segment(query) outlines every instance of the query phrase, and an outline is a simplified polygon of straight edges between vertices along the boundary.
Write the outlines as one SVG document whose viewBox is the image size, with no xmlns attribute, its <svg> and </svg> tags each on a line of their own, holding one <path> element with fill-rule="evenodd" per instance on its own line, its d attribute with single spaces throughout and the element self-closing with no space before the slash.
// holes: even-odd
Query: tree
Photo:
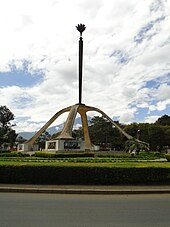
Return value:
<svg viewBox="0 0 170 227">
<path fill-rule="evenodd" d="M 90 125 L 89 129 L 90 137 L 91 138 L 93 143 L 96 145 L 100 145 L 108 143 L 110 135 L 110 131 L 112 130 L 112 125 L 108 122 L 102 117 L 95 117 L 91 119 Z"/>
<path fill-rule="evenodd" d="M 5 106 L 0 106 L 0 127 L 1 127 L 7 130 L 8 129 L 12 127 L 11 123 L 9 122 L 12 120 L 14 120 L 14 114 Z"/>
<path fill-rule="evenodd" d="M 90 137 L 93 144 L 98 145 L 102 148 L 106 147 L 113 149 L 123 149 L 126 147 L 140 147 L 140 150 L 146 150 L 149 143 L 151 150 L 156 150 L 161 151 L 165 147 L 170 146 L 170 121 L 169 123 L 170 117 L 167 115 L 165 115 L 160 118 L 154 124 L 144 123 L 134 123 L 127 125 L 121 125 L 117 122 L 115 122 L 129 134 L 133 137 L 141 141 L 140 144 L 133 140 L 126 143 L 127 139 L 122 135 L 116 127 L 112 126 L 112 124 L 102 117 L 96 117 L 92 118 L 90 123 L 89 130 Z M 78 129 L 73 131 L 74 138 L 79 138 L 83 139 L 82 127 Z M 146 145 L 146 149 L 145 148 Z"/>
<path fill-rule="evenodd" d="M 96 145 L 100 145 L 100 149 L 114 149 L 119 150 L 123 148 L 124 147 L 124 143 L 126 140 L 126 139 L 120 132 L 117 128 L 113 126 L 111 122 L 102 117 L 97 116 L 92 118 L 89 124 L 89 131 L 91 142 Z M 82 127 L 78 128 L 80 129 L 74 129 L 73 132 L 73 137 L 78 139 L 82 139 L 83 141 L 84 137 Z M 118 123 L 120 122 L 115 122 L 121 127 L 123 126 Z"/>
<path fill-rule="evenodd" d="M 17 133 L 16 135 L 15 130 L 11 129 L 13 128 L 11 127 L 15 125 L 12 125 L 10 121 L 14 120 L 14 114 L 5 106 L 0 106 L 0 145 L 2 145 L 4 143 L 9 143 L 11 147 L 12 145 L 13 147 L 16 137 L 17 137 Z"/>
<path fill-rule="evenodd" d="M 126 127 L 124 129 L 126 132 L 135 138 L 136 138 L 144 142 L 149 143 L 148 128 L 150 124 L 148 123 L 131 123 L 133 124 L 126 125 Z"/>
<path fill-rule="evenodd" d="M 133 138 L 134 139 L 131 139 L 127 140 L 125 144 L 125 148 L 126 152 L 128 152 L 135 155 L 135 154 L 139 154 L 139 152 L 144 151 L 149 151 L 149 149 L 148 145 L 142 142 L 139 142 Z"/>
<path fill-rule="evenodd" d="M 170 116 L 166 115 L 161 116 L 163 117 L 158 118 L 158 120 L 154 123 L 156 124 L 164 126 L 170 126 Z"/>
<path fill-rule="evenodd" d="M 122 146 L 124 137 L 120 134 L 119 130 L 113 126 L 112 127 L 112 123 L 105 119 L 106 118 L 96 116 L 98 117 L 95 117 L 91 119 L 89 130 L 91 141 L 96 145 L 98 145 L 102 148 L 100 149 L 120 149 Z M 117 124 L 119 124 L 118 121 Z"/>
<path fill-rule="evenodd" d="M 82 139 L 83 141 L 84 138 L 83 131 L 82 127 L 77 128 L 79 129 L 74 129 L 72 133 L 73 138 L 78 139 Z"/>
<path fill-rule="evenodd" d="M 12 130 L 12 129 L 8 131 L 7 136 L 8 137 L 7 142 L 9 142 L 10 146 L 13 147 L 15 143 L 17 137 L 17 133 L 16 135 L 15 130 Z"/>
<path fill-rule="evenodd" d="M 140 131 L 140 129 L 137 123 L 131 123 L 133 124 L 126 125 L 124 129 L 127 133 L 136 138 L 137 138 L 137 133 L 139 129 Z"/>
<path fill-rule="evenodd" d="M 45 148 L 45 142 L 51 138 L 51 135 L 46 131 L 44 132 L 40 135 L 36 141 L 36 142 L 39 146 L 40 151 L 41 150 Z"/>
<path fill-rule="evenodd" d="M 165 126 L 165 142 L 166 140 L 165 145 L 170 147 L 170 127 Z"/>
<path fill-rule="evenodd" d="M 165 144 L 165 133 L 162 126 L 154 124 L 150 124 L 148 128 L 148 133 L 149 139 L 150 149 L 152 150 L 156 150 L 161 151 L 163 147 Z"/>
</svg>

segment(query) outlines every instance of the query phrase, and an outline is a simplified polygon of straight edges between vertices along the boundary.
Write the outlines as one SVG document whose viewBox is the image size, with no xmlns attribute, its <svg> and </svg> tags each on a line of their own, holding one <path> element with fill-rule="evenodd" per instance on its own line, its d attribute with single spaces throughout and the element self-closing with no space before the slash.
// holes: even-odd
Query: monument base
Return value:
<svg viewBox="0 0 170 227">
<path fill-rule="evenodd" d="M 26 153 L 29 151 L 33 151 L 31 152 L 38 151 L 39 150 L 39 146 L 36 144 L 30 145 L 32 144 L 18 144 L 18 149 L 17 149 L 19 152 Z"/>
<path fill-rule="evenodd" d="M 70 139 L 56 139 L 54 140 L 46 141 L 45 147 L 45 151 L 84 151 L 88 149 L 85 149 L 85 145 L 84 141 L 80 140 Z M 93 150 L 99 150 L 99 148 L 100 147 L 96 146 L 95 145 Z"/>
</svg>

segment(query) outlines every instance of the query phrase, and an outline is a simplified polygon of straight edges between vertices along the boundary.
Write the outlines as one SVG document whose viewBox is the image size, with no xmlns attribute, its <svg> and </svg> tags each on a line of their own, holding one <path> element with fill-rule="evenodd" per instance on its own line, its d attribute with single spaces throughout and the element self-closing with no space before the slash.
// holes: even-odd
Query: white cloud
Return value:
<svg viewBox="0 0 170 227">
<path fill-rule="evenodd" d="M 156 95 L 159 100 L 163 100 L 170 99 L 170 85 L 166 84 L 161 84 L 158 89 L 155 95 Z"/>
<path fill-rule="evenodd" d="M 149 110 L 151 111 L 155 111 L 156 110 L 161 111 L 165 110 L 169 105 L 170 107 L 170 99 L 166 100 L 158 102 L 154 105 L 149 106 Z"/>
<path fill-rule="evenodd" d="M 83 126 L 81 125 L 83 124 L 76 124 L 75 126 L 74 124 L 74 129 L 78 129 Z"/>
<path fill-rule="evenodd" d="M 156 115 L 154 116 L 150 116 L 146 117 L 144 122 L 147 123 L 154 123 L 158 120 L 157 119 L 161 117 L 162 116 Z"/>
<path fill-rule="evenodd" d="M 157 102 L 153 105 L 153 104 L 149 106 L 149 110 L 152 111 L 156 111 L 154 110 L 161 111 L 167 109 L 170 105 L 170 86 L 167 84 L 162 84 L 157 88 L 152 90 L 152 95 L 153 99 Z"/>
<path fill-rule="evenodd" d="M 35 0 L 7 0 L 0 3 L 0 25 L 1 29 L 0 54 L 0 71 L 10 71 L 9 63 L 15 64 L 18 69 L 22 69 L 22 64 L 25 60 L 30 62 L 29 70 L 32 74 L 37 70 L 42 70 L 44 79 L 41 83 L 29 88 L 19 87 L 13 86 L 0 88 L 0 104 L 8 106 L 17 117 L 25 117 L 23 122 L 17 122 L 18 130 L 23 128 L 28 129 L 36 128 L 49 119 L 58 111 L 63 108 L 74 104 L 78 102 L 78 65 L 78 43 L 79 35 L 75 27 L 78 23 L 85 23 L 88 29 L 83 33 L 84 45 L 83 99 L 84 104 L 98 107 L 112 117 L 117 116 L 123 124 L 134 120 L 139 107 L 149 108 L 151 111 L 156 110 L 160 111 L 169 107 L 169 93 L 168 77 L 164 77 L 170 70 L 170 59 L 168 51 L 170 47 L 170 38 L 169 34 L 170 26 L 170 1 L 158 1 L 150 0 L 146 1 L 124 0 L 119 1 L 103 0 Z M 145 82 L 159 79 L 160 86 L 155 89 L 147 87 Z M 142 39 L 140 43 L 134 42 L 137 35 Z M 61 116 L 60 123 L 64 120 Z M 157 104 L 152 104 L 153 100 Z"/>
<path fill-rule="evenodd" d="M 36 122 L 38 123 L 34 122 L 24 121 L 21 122 L 21 120 L 18 122 L 17 122 L 16 126 L 13 127 L 18 133 L 23 132 L 32 132 L 36 131 L 35 132 L 39 130 L 44 124 L 45 123 Z"/>
<path fill-rule="evenodd" d="M 118 115 L 120 115 L 119 121 L 122 123 L 128 124 L 132 122 L 134 122 L 134 117 L 136 110 L 136 108 L 132 108 L 130 109 L 126 109 L 126 111 L 124 111 Z"/>
</svg>

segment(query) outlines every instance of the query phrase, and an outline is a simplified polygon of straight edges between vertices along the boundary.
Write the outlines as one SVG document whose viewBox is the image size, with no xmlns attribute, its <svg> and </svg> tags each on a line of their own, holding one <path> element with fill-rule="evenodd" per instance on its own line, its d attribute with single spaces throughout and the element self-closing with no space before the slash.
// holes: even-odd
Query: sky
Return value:
<svg viewBox="0 0 170 227">
<path fill-rule="evenodd" d="M 83 77 L 83 89 L 82 102 L 87 105 L 99 108 L 112 118 L 126 124 L 134 122 L 154 122 L 161 116 L 165 114 L 170 115 L 170 0 L 95 0 L 6 0 L 0 2 L 0 28 L 1 32 L 0 41 L 0 105 L 8 107 L 15 115 L 15 130 L 18 132 L 39 130 L 55 113 L 64 108 L 78 103 L 78 48 L 79 34 L 75 26 L 80 23 L 85 24 L 86 29 L 83 33 L 84 48 Z M 66 114 L 60 116 L 54 124 L 57 125 L 63 123 L 66 119 Z M 97 113 L 90 112 L 91 117 Z"/>
</svg>

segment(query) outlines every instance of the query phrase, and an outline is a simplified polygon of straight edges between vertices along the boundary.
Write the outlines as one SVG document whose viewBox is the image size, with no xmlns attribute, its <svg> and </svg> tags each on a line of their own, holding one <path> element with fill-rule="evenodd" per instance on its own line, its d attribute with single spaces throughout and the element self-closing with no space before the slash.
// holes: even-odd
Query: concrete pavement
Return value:
<svg viewBox="0 0 170 227">
<path fill-rule="evenodd" d="M 44 193 L 65 194 L 170 194 L 170 185 L 118 185 L 110 186 L 112 185 L 107 186 L 103 186 L 89 185 L 91 186 L 85 185 L 30 185 L 10 184 L 0 184 L 0 192 L 8 192 L 29 193 Z"/>
</svg>

